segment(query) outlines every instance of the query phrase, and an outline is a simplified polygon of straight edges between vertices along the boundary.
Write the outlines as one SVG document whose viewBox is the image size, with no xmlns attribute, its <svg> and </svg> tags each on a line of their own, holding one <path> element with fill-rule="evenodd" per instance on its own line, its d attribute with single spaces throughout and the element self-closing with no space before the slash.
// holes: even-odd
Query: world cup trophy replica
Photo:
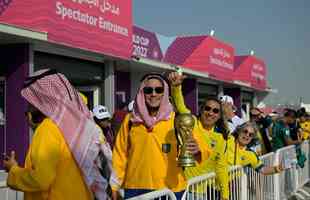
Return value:
<svg viewBox="0 0 310 200">
<path fill-rule="evenodd" d="M 191 152 L 188 151 L 186 147 L 187 140 L 191 137 L 195 122 L 194 118 L 191 114 L 187 113 L 183 114 L 180 114 L 176 116 L 175 121 L 175 132 L 178 144 L 178 155 L 177 157 L 178 161 L 178 165 L 181 167 L 191 167 L 195 166 L 195 160 Z"/>
</svg>

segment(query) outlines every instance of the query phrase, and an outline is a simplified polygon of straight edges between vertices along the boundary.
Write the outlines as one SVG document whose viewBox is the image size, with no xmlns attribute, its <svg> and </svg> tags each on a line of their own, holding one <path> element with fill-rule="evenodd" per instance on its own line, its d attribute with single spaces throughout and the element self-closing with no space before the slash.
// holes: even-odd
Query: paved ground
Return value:
<svg viewBox="0 0 310 200">
<path fill-rule="evenodd" d="M 309 182 L 301 189 L 303 190 L 299 190 L 296 195 L 295 195 L 288 199 L 291 200 L 310 200 L 310 182 Z"/>
</svg>

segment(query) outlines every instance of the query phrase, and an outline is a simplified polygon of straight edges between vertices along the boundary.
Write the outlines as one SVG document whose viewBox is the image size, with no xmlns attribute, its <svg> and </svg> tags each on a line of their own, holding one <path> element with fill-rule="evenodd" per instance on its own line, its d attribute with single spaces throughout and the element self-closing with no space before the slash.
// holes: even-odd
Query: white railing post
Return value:
<svg viewBox="0 0 310 200">
<path fill-rule="evenodd" d="M 8 187 L 6 183 L 7 173 L 1 170 L 0 171 L 0 200 L 22 200 L 23 198 L 23 192 L 18 192 L 20 191 L 13 190 Z"/>
<path fill-rule="evenodd" d="M 277 173 L 273 175 L 274 187 L 274 200 L 280 200 L 280 175 L 281 174 Z M 279 165 L 280 162 L 279 153 L 277 150 L 274 154 L 274 159 L 273 166 L 275 166 Z"/>
<path fill-rule="evenodd" d="M 130 200 L 150 200 L 159 199 L 172 200 L 176 200 L 176 197 L 174 193 L 170 190 L 166 188 L 164 189 L 158 190 L 144 194 L 127 199 Z"/>
<path fill-rule="evenodd" d="M 248 186 L 247 184 L 248 180 L 247 180 L 248 178 L 245 172 L 243 171 L 245 170 L 242 170 L 241 185 L 241 190 L 243 189 L 246 191 L 241 191 L 241 199 L 239 200 L 248 200 L 248 194 L 247 190 Z"/>
</svg>

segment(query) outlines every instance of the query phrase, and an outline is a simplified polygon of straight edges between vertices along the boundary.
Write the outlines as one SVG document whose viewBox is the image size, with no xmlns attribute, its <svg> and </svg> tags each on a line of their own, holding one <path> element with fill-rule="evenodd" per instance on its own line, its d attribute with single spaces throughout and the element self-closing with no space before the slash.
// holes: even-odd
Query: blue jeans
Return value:
<svg viewBox="0 0 310 200">
<path fill-rule="evenodd" d="M 134 197 L 140 195 L 154 191 L 155 190 L 145 189 L 125 189 L 125 193 L 124 198 L 126 199 Z M 185 191 L 180 191 L 182 192 L 176 192 L 174 193 L 177 199 L 177 200 L 181 200 L 182 196 L 184 192 Z"/>
</svg>

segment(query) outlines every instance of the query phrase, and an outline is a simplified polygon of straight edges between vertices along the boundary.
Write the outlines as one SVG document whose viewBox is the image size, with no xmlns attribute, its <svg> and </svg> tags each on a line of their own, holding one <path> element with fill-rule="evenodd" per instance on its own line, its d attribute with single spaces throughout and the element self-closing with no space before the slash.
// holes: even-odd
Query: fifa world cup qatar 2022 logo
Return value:
<svg viewBox="0 0 310 200">
<path fill-rule="evenodd" d="M 0 0 L 0 16 L 1 16 L 3 12 L 7 9 L 9 5 L 12 1 L 13 0 Z"/>
</svg>

